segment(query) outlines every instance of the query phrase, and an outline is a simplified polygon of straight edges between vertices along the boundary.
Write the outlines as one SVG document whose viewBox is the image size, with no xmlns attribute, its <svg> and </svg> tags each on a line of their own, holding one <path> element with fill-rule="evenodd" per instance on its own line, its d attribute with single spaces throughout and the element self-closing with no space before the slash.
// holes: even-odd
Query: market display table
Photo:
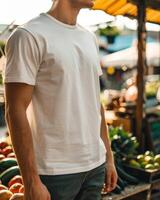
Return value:
<svg viewBox="0 0 160 200">
<path fill-rule="evenodd" d="M 140 184 L 136 186 L 130 186 L 126 187 L 126 188 L 121 194 L 107 195 L 102 197 L 102 200 L 150 200 L 150 190 L 151 184 Z"/>
<path fill-rule="evenodd" d="M 159 200 L 160 198 L 160 179 L 157 180 L 152 183 L 151 184 L 151 200 Z"/>
</svg>

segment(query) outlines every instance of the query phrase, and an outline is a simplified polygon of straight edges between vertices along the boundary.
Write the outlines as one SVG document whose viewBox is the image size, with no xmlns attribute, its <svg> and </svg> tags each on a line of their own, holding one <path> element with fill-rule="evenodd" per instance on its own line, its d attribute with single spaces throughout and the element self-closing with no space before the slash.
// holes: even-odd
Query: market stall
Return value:
<svg viewBox="0 0 160 200">
<path fill-rule="evenodd" d="M 143 154 L 139 154 L 138 148 L 140 144 L 138 142 L 136 138 L 130 133 L 126 131 L 121 127 L 110 127 L 109 132 L 112 148 L 114 152 L 115 160 L 116 167 L 118 175 L 118 179 L 117 186 L 115 190 L 108 194 L 103 188 L 102 193 L 103 200 L 119 200 L 123 199 L 130 200 L 148 200 L 155 199 L 157 200 L 160 196 L 160 188 L 159 190 L 160 182 L 160 154 L 155 154 L 151 151 L 147 151 Z"/>
<path fill-rule="evenodd" d="M 117 0 L 119 1 L 111 0 L 97 0 L 95 3 L 94 9 L 99 9 L 103 10 L 107 13 L 115 16 L 120 15 L 135 17 L 137 17 L 138 23 L 138 44 L 137 46 L 138 50 L 137 71 L 138 71 L 137 75 L 137 79 L 138 95 L 136 109 L 136 133 L 137 137 L 141 144 L 142 147 L 143 145 L 143 138 L 142 131 L 143 125 L 142 127 L 143 115 L 143 106 L 144 96 L 143 98 L 144 90 L 144 82 L 145 66 L 147 65 L 146 60 L 146 31 L 145 22 L 148 21 L 156 23 L 160 23 L 160 4 L 159 0 L 155 0 L 153 1 L 149 0 L 145 1 L 145 0 L 140 1 L 132 0 L 129 1 L 125 0 Z"/>
<path fill-rule="evenodd" d="M 112 99 L 111 107 L 114 107 L 116 111 L 123 110 L 127 111 L 131 109 L 136 123 L 134 125 L 135 129 L 134 133 L 140 146 L 139 147 L 139 152 L 143 152 L 143 154 L 139 155 L 135 159 L 133 155 L 131 160 L 129 161 L 129 165 L 132 165 L 131 170 L 125 168 L 127 172 L 138 177 L 140 175 L 139 179 L 143 180 L 145 176 L 147 176 L 146 172 L 148 167 L 153 169 L 150 171 L 151 178 L 154 173 L 153 165 L 155 164 L 156 156 L 158 155 L 146 155 L 150 157 L 145 157 L 145 145 L 149 144 L 147 147 L 155 146 L 156 148 L 159 144 L 159 137 L 160 133 L 158 129 L 160 121 L 158 115 L 154 122 L 149 123 L 149 121 L 146 117 L 146 112 L 144 112 L 144 104 L 145 100 L 144 93 L 146 89 L 145 80 L 146 71 L 147 67 L 146 52 L 146 21 L 148 21 L 156 23 L 160 23 L 160 1 L 158 0 L 153 1 L 149 0 L 144 0 L 140 1 L 132 0 L 129 1 L 125 0 L 97 0 L 94 9 L 102 9 L 107 13 L 115 16 L 118 15 L 122 15 L 126 16 L 137 17 L 138 23 L 137 38 L 138 36 L 137 51 L 137 60 L 136 64 L 137 68 L 137 76 L 135 81 L 136 85 L 131 85 L 130 90 L 128 93 L 130 100 L 134 100 L 134 105 L 130 103 L 130 105 L 125 102 L 125 106 L 122 106 L 123 103 L 122 100 L 117 100 L 117 98 Z M 143 197 L 139 195 L 133 198 L 134 199 L 157 199 L 160 197 L 159 188 L 156 188 L 155 185 L 159 185 L 160 183 L 159 175 L 158 174 L 156 180 L 152 181 L 148 180 L 151 185 L 150 196 Z M 121 143 L 123 139 L 116 136 L 116 142 L 113 143 L 115 146 Z M 116 126 L 113 122 L 115 121 L 115 111 L 114 114 L 112 112 L 112 124 Z M 154 133 L 157 141 L 153 141 L 153 134 L 150 133 Z M 115 199 L 123 199 L 120 194 Z M 149 118 L 153 118 L 153 116 L 149 114 Z M 155 172 L 159 174 L 159 168 Z M 128 140 L 124 145 L 128 144 L 129 142 Z M 121 122 L 125 127 L 127 129 L 125 124 Z M 144 162 L 147 162 L 147 165 L 144 165 Z M 131 59 L 135 59 L 133 55 Z M 136 92 L 135 86 L 137 86 L 137 90 Z M 128 153 L 128 149 L 124 152 Z M 137 172 L 133 170 L 137 168 Z M 130 196 L 128 199 L 133 199 Z M 121 149 L 120 152 L 125 149 Z M 143 161 L 141 164 L 140 160 Z M 137 97 L 135 101 L 135 96 Z M 105 115 L 108 116 L 108 113 Z M 119 57 L 116 59 L 120 59 Z M 114 199 L 114 197 L 110 198 Z M 128 58 L 124 59 L 127 60 Z"/>
</svg>

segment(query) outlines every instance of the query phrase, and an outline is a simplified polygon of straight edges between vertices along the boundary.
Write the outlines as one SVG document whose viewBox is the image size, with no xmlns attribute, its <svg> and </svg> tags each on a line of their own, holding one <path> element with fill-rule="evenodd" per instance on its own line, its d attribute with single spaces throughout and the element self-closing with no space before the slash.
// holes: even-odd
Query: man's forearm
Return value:
<svg viewBox="0 0 160 200">
<path fill-rule="evenodd" d="M 27 187 L 28 184 L 31 184 L 31 182 L 35 182 L 39 179 L 37 171 L 34 153 L 33 146 L 32 136 L 30 127 L 27 119 L 26 112 L 23 108 L 19 108 L 15 110 L 14 108 L 9 108 L 11 109 L 6 110 L 6 118 L 11 138 L 14 149 L 18 162 L 25 186 Z"/>
<path fill-rule="evenodd" d="M 106 125 L 105 119 L 104 110 L 103 106 L 101 104 L 101 137 L 104 143 L 107 153 L 107 159 L 112 160 L 113 160 L 113 154 L 111 149 L 111 145 L 109 137 L 108 129 Z"/>
</svg>

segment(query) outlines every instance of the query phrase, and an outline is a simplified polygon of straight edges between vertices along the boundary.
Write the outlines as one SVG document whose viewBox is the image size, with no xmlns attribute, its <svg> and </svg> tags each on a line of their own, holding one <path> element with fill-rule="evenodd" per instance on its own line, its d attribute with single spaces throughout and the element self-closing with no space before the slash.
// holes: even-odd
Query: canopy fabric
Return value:
<svg viewBox="0 0 160 200">
<path fill-rule="evenodd" d="M 120 67 L 125 65 L 126 66 L 130 68 L 131 68 L 137 65 L 138 54 L 137 50 L 137 46 L 135 45 L 130 48 L 116 52 L 116 53 L 109 54 L 101 58 L 101 61 L 102 67 L 108 67 L 112 66 L 116 68 L 120 68 Z M 157 66 L 160 64 L 160 44 L 155 42 L 150 42 L 152 43 L 147 43 L 146 48 L 147 65 L 148 63 L 149 67 L 150 65 Z"/>
<path fill-rule="evenodd" d="M 125 0 L 96 0 L 93 9 L 98 10 L 102 10 L 111 15 L 115 16 L 120 15 L 136 17 L 137 15 L 137 7 L 136 5 L 131 2 L 133 1 Z M 147 21 L 160 24 L 160 9 L 159 11 L 157 7 L 157 10 L 150 7 L 147 7 L 146 17 Z M 158 0 L 151 0 L 156 2 Z"/>
</svg>

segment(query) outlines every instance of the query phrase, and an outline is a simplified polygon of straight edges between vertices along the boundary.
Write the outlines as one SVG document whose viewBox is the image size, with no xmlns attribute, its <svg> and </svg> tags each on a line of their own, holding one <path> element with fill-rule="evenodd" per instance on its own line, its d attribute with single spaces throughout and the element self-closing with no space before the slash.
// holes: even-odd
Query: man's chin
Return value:
<svg viewBox="0 0 160 200">
<path fill-rule="evenodd" d="M 85 4 L 83 8 L 87 8 L 92 9 L 94 5 L 94 2 L 92 0 L 90 4 L 89 2 L 86 6 Z"/>
<path fill-rule="evenodd" d="M 95 0 L 87 0 L 83 2 L 82 2 L 78 5 L 79 4 L 76 5 L 75 3 L 75 7 L 77 7 L 77 5 L 80 9 L 89 8 L 87 9 L 92 9 L 94 5 Z"/>
</svg>

